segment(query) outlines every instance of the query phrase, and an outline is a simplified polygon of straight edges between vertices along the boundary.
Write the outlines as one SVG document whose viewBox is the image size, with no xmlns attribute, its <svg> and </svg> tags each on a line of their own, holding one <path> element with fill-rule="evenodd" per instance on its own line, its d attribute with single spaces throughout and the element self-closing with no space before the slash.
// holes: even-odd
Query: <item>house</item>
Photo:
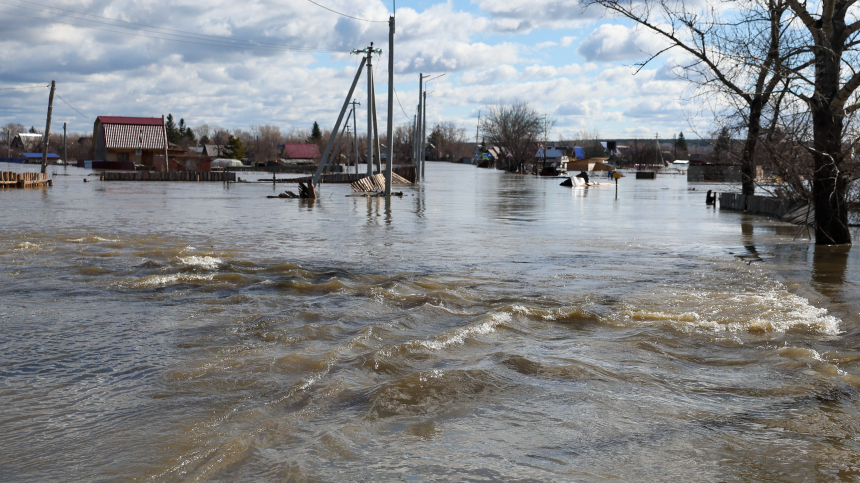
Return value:
<svg viewBox="0 0 860 483">
<path fill-rule="evenodd" d="M 203 157 L 208 157 L 214 159 L 224 157 L 226 146 L 222 145 L 214 144 L 204 144 L 201 153 Z"/>
<path fill-rule="evenodd" d="M 568 172 L 581 171 L 591 172 L 600 171 L 612 171 L 616 169 L 606 163 L 607 158 L 588 158 L 586 159 L 580 159 L 568 162 L 566 168 Z"/>
<path fill-rule="evenodd" d="M 281 154 L 284 164 L 314 164 L 320 161 L 321 156 L 319 148 L 316 144 L 285 144 Z"/>
<path fill-rule="evenodd" d="M 25 160 L 24 163 L 27 164 L 41 164 L 43 156 L 43 153 L 25 152 L 21 153 L 21 157 Z M 47 164 L 63 164 L 63 162 L 57 154 L 53 153 L 47 153 Z"/>
<path fill-rule="evenodd" d="M 20 149 L 25 152 L 30 152 L 32 153 L 40 151 L 43 139 L 43 135 L 38 133 L 19 133 L 12 139 L 11 148 L 16 149 Z"/>
<path fill-rule="evenodd" d="M 165 149 L 168 145 L 167 134 L 161 118 L 126 117 L 111 116 L 99 116 L 95 121 L 93 134 L 95 158 L 98 161 L 107 161 L 141 165 L 151 169 L 155 168 L 164 169 L 164 157 Z"/>
</svg>

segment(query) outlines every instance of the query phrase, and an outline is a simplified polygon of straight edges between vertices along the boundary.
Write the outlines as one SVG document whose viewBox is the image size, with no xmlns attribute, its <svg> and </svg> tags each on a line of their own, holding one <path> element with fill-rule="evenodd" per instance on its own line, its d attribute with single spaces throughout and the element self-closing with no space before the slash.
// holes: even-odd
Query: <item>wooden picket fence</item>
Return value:
<svg viewBox="0 0 860 483">
<path fill-rule="evenodd" d="M 0 187 L 8 187 L 23 188 L 49 186 L 53 186 L 53 180 L 45 173 L 34 173 L 30 172 L 26 173 L 4 172 L 0 172 Z"/>
</svg>

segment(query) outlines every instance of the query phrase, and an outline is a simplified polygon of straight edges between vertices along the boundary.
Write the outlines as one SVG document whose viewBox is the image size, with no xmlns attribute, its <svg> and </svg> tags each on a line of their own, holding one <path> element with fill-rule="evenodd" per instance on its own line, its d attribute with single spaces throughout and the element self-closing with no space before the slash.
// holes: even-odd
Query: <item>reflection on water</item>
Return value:
<svg viewBox="0 0 860 483">
<path fill-rule="evenodd" d="M 575 189 L 557 186 L 559 181 L 431 162 L 425 182 L 391 199 L 354 197 L 347 185 L 324 185 L 316 201 L 269 199 L 269 184 L 145 183 L 82 183 L 87 171 L 69 167 L 50 190 L 0 191 L 0 292 L 2 404 L 0 411 L 0 472 L 4 481 L 103 480 L 337 481 L 367 479 L 581 481 L 612 479 L 627 481 L 848 481 L 858 479 L 860 356 L 853 339 L 858 332 L 858 262 L 849 249 L 817 247 L 795 237 L 797 228 L 764 218 L 714 210 L 679 176 L 620 180 L 616 202 L 614 185 Z"/>
</svg>

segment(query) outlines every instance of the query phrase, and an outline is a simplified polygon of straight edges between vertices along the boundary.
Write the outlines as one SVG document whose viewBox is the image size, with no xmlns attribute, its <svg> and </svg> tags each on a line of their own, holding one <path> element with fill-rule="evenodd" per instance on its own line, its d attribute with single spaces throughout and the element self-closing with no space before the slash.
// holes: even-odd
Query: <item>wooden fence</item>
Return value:
<svg viewBox="0 0 860 483">
<path fill-rule="evenodd" d="M 236 182 L 236 175 L 234 172 L 204 172 L 190 171 L 168 172 L 145 171 L 123 172 L 118 172 L 106 171 L 101 175 L 101 180 L 106 181 L 158 181 L 225 182 Z"/>
<path fill-rule="evenodd" d="M 800 225 L 806 224 L 813 225 L 814 215 L 814 210 L 808 205 L 804 204 L 791 206 L 784 200 L 778 198 L 757 196 L 753 195 L 749 196 L 735 193 L 720 193 L 720 209 L 743 211 L 750 213 L 775 217 L 787 222 Z"/>
<path fill-rule="evenodd" d="M 30 172 L 26 173 L 4 172 L 0 172 L 0 187 L 11 187 L 22 188 L 48 186 L 53 186 L 53 180 L 49 178 L 47 174 Z"/>
</svg>

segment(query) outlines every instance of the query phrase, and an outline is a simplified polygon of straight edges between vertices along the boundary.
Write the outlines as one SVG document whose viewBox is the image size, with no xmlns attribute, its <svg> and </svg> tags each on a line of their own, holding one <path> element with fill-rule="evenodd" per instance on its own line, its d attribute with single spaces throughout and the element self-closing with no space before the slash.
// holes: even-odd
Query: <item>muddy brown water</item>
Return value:
<svg viewBox="0 0 860 483">
<path fill-rule="evenodd" d="M 705 191 L 727 187 L 687 184 L 683 176 L 661 176 L 654 180 L 620 179 L 617 200 L 612 185 L 586 189 L 558 187 L 559 180 L 516 176 L 469 166 L 429 163 L 427 181 L 391 201 L 350 197 L 347 185 L 324 185 L 317 201 L 265 199 L 285 187 L 258 184 L 101 182 L 80 168 L 55 168 L 54 188 L 0 191 L 0 481 L 606 481 L 853 481 L 860 478 L 860 306 L 857 250 L 813 246 L 797 228 L 760 217 L 719 211 L 704 205 Z"/>
</svg>

